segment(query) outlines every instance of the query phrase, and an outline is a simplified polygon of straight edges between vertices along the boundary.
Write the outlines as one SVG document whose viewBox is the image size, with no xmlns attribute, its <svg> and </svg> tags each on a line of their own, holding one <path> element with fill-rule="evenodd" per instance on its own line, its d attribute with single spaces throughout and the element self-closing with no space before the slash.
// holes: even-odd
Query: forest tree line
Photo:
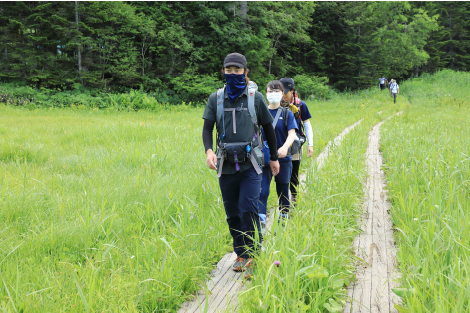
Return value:
<svg viewBox="0 0 470 313">
<path fill-rule="evenodd" d="M 92 88 L 108 91 L 123 91 L 133 88 L 178 95 L 183 99 L 208 96 L 207 91 L 220 86 L 222 82 L 221 67 L 224 57 L 230 52 L 240 52 L 247 57 L 251 79 L 262 85 L 273 79 L 287 76 L 305 78 L 327 84 L 339 90 L 366 88 L 378 83 L 377 78 L 383 76 L 402 79 L 445 68 L 464 71 L 470 71 L 470 2 L 252 2 L 248 1 L 226 2 L 124 2 L 115 1 L 97 2 L 74 1 L 56 2 L 16 1 L 0 3 L 0 80 L 6 83 L 20 81 L 36 87 L 67 89 Z"/>
</svg>

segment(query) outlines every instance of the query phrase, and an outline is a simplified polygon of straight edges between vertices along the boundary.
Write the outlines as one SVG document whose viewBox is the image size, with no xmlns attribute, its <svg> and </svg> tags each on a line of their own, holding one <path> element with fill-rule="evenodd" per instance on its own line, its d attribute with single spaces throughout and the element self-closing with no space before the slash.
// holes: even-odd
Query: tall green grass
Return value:
<svg viewBox="0 0 470 313">
<path fill-rule="evenodd" d="M 382 149 L 384 157 L 386 174 L 392 205 L 391 212 L 396 229 L 395 236 L 398 247 L 397 257 L 402 275 L 401 282 L 403 289 L 399 292 L 403 299 L 405 308 L 401 312 L 470 312 L 470 306 L 470 154 L 470 74 L 442 71 L 433 76 L 429 76 L 403 84 L 401 89 L 407 94 L 412 106 L 401 118 L 385 124 L 382 129 Z"/>
<path fill-rule="evenodd" d="M 2 311 L 53 312 L 69 311 L 76 312 L 108 311 L 145 312 L 173 312 L 198 289 L 206 276 L 223 254 L 232 249 L 215 172 L 206 169 L 201 137 L 202 108 L 191 108 L 187 106 L 159 107 L 152 111 L 122 112 L 111 110 L 86 109 L 84 105 L 63 109 L 26 109 L 0 105 L 0 307 Z M 374 90 L 363 95 L 344 95 L 331 101 L 316 101 L 308 103 L 312 116 L 315 155 L 344 128 L 363 117 L 372 116 L 390 106 L 379 101 L 387 96 Z M 318 201 L 315 194 L 305 194 L 301 202 Z M 305 159 L 304 167 L 313 166 L 312 161 Z"/>
<path fill-rule="evenodd" d="M 52 312 L 69 311 L 116 311 L 173 312 L 196 290 L 221 256 L 232 248 L 215 172 L 206 169 L 201 137 L 202 108 L 178 107 L 163 107 L 153 111 L 120 112 L 79 107 L 64 109 L 53 108 L 29 110 L 0 105 L 0 307 L 4 311 Z M 381 108 L 348 103 L 311 103 L 317 152 L 342 129 L 363 116 L 367 111 L 374 112 Z"/>
<path fill-rule="evenodd" d="M 29 312 L 92 311 L 145 311 L 175 311 L 187 295 L 198 289 L 201 282 L 217 260 L 230 249 L 230 239 L 224 221 L 225 215 L 220 199 L 215 174 L 206 170 L 200 137 L 202 109 L 182 109 L 170 111 L 127 113 L 108 113 L 104 111 L 55 109 L 30 111 L 0 106 L 0 307 L 7 311 L 24 310 Z"/>
</svg>

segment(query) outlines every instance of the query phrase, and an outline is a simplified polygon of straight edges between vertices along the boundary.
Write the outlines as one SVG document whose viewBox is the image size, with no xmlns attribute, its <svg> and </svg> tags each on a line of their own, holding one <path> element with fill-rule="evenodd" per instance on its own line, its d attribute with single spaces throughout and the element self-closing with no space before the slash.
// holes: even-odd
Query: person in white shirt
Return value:
<svg viewBox="0 0 470 313">
<path fill-rule="evenodd" d="M 379 78 L 379 86 L 380 90 L 384 90 L 385 88 L 385 84 L 388 84 L 387 78 L 383 77 L 381 78 Z"/>
<path fill-rule="evenodd" d="M 390 93 L 394 100 L 394 103 L 396 103 L 397 94 L 399 94 L 399 87 L 397 83 L 396 84 L 396 80 L 392 79 L 390 84 L 389 89 Z"/>
</svg>

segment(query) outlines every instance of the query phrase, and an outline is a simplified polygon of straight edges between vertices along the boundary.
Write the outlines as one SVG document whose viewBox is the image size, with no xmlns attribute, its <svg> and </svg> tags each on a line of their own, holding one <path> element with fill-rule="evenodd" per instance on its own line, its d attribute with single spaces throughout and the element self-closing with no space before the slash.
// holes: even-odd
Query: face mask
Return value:
<svg viewBox="0 0 470 313">
<path fill-rule="evenodd" d="M 272 104 L 276 104 L 280 102 L 282 98 L 282 92 L 272 92 L 267 94 L 267 98 L 268 102 Z"/>
<path fill-rule="evenodd" d="M 246 86 L 245 83 L 244 78 L 245 80 L 245 74 L 224 74 L 227 84 L 226 88 L 228 96 L 229 96 L 229 100 L 233 103 L 238 96 L 242 94 Z"/>
</svg>

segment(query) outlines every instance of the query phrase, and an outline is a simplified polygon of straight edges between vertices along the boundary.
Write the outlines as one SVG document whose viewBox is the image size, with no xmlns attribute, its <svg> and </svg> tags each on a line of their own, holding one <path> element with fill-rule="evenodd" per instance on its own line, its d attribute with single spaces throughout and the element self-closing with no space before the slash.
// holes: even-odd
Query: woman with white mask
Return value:
<svg viewBox="0 0 470 313">
<path fill-rule="evenodd" d="M 281 107 L 280 105 L 284 92 L 283 84 L 280 81 L 276 80 L 268 83 L 266 90 L 266 94 L 269 105 L 268 108 L 274 119 L 272 124 L 276 134 L 280 168 L 278 175 L 275 175 L 276 189 L 279 200 L 279 219 L 287 219 L 290 206 L 289 195 L 289 186 L 292 170 L 292 158 L 289 152 L 289 148 L 295 140 L 295 132 L 298 127 L 293 114 L 288 108 Z M 265 157 L 265 163 L 263 169 L 259 207 L 260 224 L 263 235 L 266 233 L 266 224 L 267 202 L 269 195 L 271 181 L 273 176 L 269 166 L 268 157 Z M 264 150 L 266 156 L 270 156 L 266 144 Z"/>
</svg>

